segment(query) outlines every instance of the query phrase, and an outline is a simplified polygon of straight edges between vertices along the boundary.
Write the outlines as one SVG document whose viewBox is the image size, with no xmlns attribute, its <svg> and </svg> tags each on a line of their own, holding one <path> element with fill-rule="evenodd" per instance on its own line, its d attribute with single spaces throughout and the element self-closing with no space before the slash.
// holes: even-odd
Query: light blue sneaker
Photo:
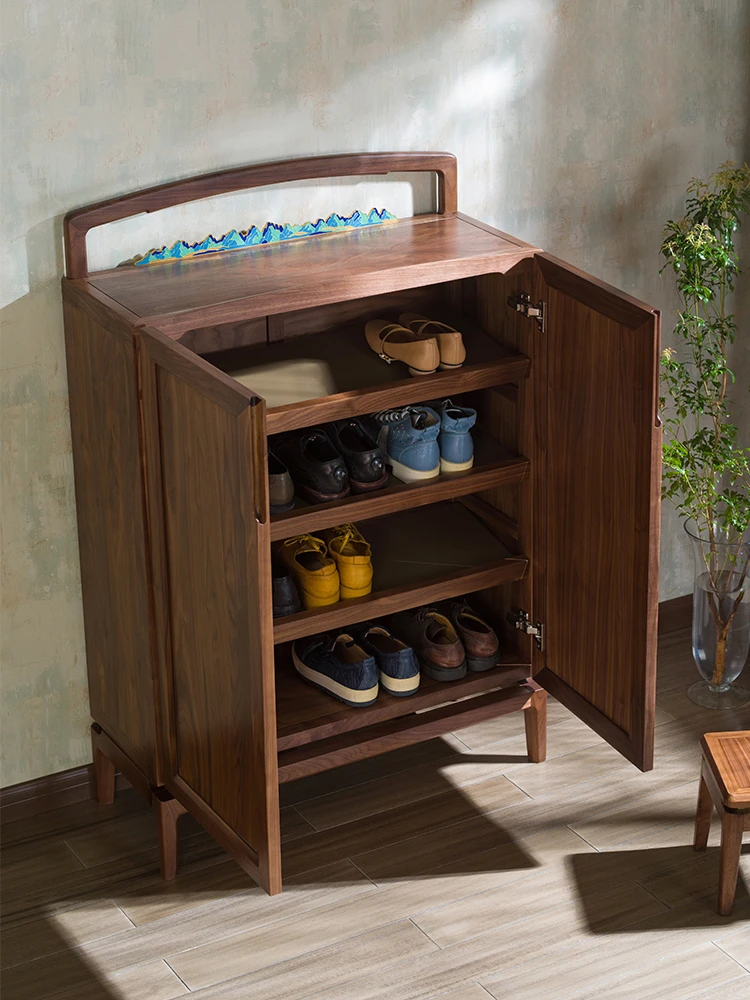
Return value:
<svg viewBox="0 0 750 1000">
<path fill-rule="evenodd" d="M 441 467 L 440 446 L 437 440 L 441 423 L 439 414 L 430 407 L 422 405 L 411 405 L 401 409 L 382 411 L 372 416 L 379 429 L 378 443 L 385 460 L 392 468 L 394 476 L 404 482 L 412 482 L 434 478 L 439 475 Z"/>
<path fill-rule="evenodd" d="M 440 406 L 440 419 L 441 423 L 439 436 L 440 462 L 440 471 L 444 473 L 454 473 L 468 470 L 474 465 L 474 448 L 470 431 L 476 422 L 477 414 L 474 409 L 454 405 L 450 400 L 445 400 Z"/>
</svg>

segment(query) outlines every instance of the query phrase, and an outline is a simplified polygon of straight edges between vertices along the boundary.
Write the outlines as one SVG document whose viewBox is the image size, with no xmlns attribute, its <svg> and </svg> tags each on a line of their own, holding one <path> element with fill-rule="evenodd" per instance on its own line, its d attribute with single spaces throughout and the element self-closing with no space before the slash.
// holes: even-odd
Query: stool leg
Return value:
<svg viewBox="0 0 750 1000">
<path fill-rule="evenodd" d="M 712 815 L 713 803 L 709 788 L 701 774 L 695 822 L 694 848 L 697 852 L 706 850 Z"/>
<path fill-rule="evenodd" d="M 744 824 L 744 815 L 724 811 L 722 815 L 722 831 L 718 904 L 718 914 L 723 915 L 728 915 L 732 912 L 736 888 L 742 843 L 742 836 Z"/>
</svg>

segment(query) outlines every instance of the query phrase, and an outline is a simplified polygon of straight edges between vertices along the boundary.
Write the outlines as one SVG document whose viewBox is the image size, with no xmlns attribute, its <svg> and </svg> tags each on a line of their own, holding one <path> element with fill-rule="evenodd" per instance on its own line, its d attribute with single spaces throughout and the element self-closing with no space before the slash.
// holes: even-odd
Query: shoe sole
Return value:
<svg viewBox="0 0 750 1000">
<path fill-rule="evenodd" d="M 467 657 L 467 665 L 469 670 L 473 672 L 484 672 L 494 668 L 498 662 L 498 654 L 492 655 L 494 656 L 479 658 L 475 658 Z"/>
<path fill-rule="evenodd" d="M 273 606 L 273 618 L 283 617 L 300 612 L 302 610 L 300 606 L 284 606 L 283 607 Z"/>
<path fill-rule="evenodd" d="M 295 506 L 295 501 L 293 498 L 292 501 L 284 505 L 278 505 L 270 504 L 270 513 L 275 514 L 284 513 L 293 510 Z"/>
<path fill-rule="evenodd" d="M 378 685 L 364 690 L 350 689 L 329 677 L 309 667 L 297 656 L 296 651 L 292 647 L 292 657 L 295 668 L 300 675 L 315 686 L 351 707 L 367 707 L 376 701 L 378 693 Z"/>
<path fill-rule="evenodd" d="M 417 377 L 429 375 L 433 374 L 438 370 L 436 368 L 429 370 L 421 370 L 415 369 L 409 366 L 408 369 L 409 374 L 413 377 Z"/>
<path fill-rule="evenodd" d="M 358 494 L 374 491 L 382 488 L 386 486 L 388 477 L 387 474 L 382 479 L 372 483 L 361 483 L 350 479 L 351 489 L 353 493 Z"/>
<path fill-rule="evenodd" d="M 472 454 L 472 458 L 469 461 L 461 463 L 453 463 L 441 457 L 440 464 L 440 473 L 455 473 L 465 471 L 467 471 L 473 467 L 474 461 L 474 457 Z"/>
<path fill-rule="evenodd" d="M 418 674 L 413 677 L 403 679 L 399 678 L 393 678 L 380 671 L 380 684 L 383 689 L 393 696 L 398 697 L 406 697 L 416 692 L 419 688 L 420 678 Z"/>
<path fill-rule="evenodd" d="M 456 364 L 445 363 L 441 362 L 439 366 L 440 370 L 451 370 L 459 368 L 463 366 L 464 362 Z"/>
<path fill-rule="evenodd" d="M 389 456 L 388 461 L 392 468 L 394 476 L 403 482 L 415 482 L 427 480 L 435 478 L 440 475 L 440 464 L 431 470 L 423 471 L 412 469 L 398 462 Z"/>
<path fill-rule="evenodd" d="M 340 589 L 340 600 L 348 600 L 366 596 L 372 592 L 372 582 L 366 588 L 352 589 L 345 587 L 342 585 Z"/>
<path fill-rule="evenodd" d="M 348 488 L 340 493 L 332 494 L 322 494 L 300 485 L 298 488 L 301 495 L 306 499 L 315 504 L 343 499 L 349 496 L 352 491 Z"/>
<path fill-rule="evenodd" d="M 467 666 L 466 661 L 457 667 L 450 668 L 440 667 L 420 659 L 421 668 L 431 679 L 441 682 L 448 682 L 465 678 L 467 673 Z"/>
</svg>

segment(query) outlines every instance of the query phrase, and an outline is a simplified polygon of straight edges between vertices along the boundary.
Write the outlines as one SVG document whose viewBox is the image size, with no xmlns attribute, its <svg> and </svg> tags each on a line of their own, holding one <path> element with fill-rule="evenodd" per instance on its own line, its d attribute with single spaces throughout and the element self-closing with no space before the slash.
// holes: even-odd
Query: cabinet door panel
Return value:
<svg viewBox="0 0 750 1000">
<path fill-rule="evenodd" d="M 645 770 L 652 768 L 655 691 L 660 471 L 660 436 L 658 412 L 658 312 L 550 256 L 538 254 L 538 289 L 546 305 L 548 395 L 546 445 L 546 548 L 543 611 L 545 646 L 537 680 L 636 765 Z"/>
<path fill-rule="evenodd" d="M 171 771 L 167 786 L 238 860 L 272 892 L 280 888 L 280 863 L 268 510 L 266 490 L 265 407 L 263 400 L 156 331 L 144 330 L 141 335 L 144 418 L 153 560 L 161 700 L 165 708 L 162 737 L 167 745 Z"/>
</svg>

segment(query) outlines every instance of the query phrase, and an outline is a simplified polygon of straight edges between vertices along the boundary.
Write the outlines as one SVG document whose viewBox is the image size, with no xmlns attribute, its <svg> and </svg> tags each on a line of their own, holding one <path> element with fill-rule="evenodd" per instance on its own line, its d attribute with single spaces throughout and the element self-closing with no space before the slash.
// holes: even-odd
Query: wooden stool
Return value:
<svg viewBox="0 0 750 1000">
<path fill-rule="evenodd" d="M 729 915 L 733 907 L 742 843 L 742 832 L 750 829 L 750 731 L 707 733 L 700 739 L 703 758 L 695 825 L 694 850 L 706 850 L 713 804 L 721 816 L 722 823 L 718 910 L 719 915 Z"/>
</svg>

